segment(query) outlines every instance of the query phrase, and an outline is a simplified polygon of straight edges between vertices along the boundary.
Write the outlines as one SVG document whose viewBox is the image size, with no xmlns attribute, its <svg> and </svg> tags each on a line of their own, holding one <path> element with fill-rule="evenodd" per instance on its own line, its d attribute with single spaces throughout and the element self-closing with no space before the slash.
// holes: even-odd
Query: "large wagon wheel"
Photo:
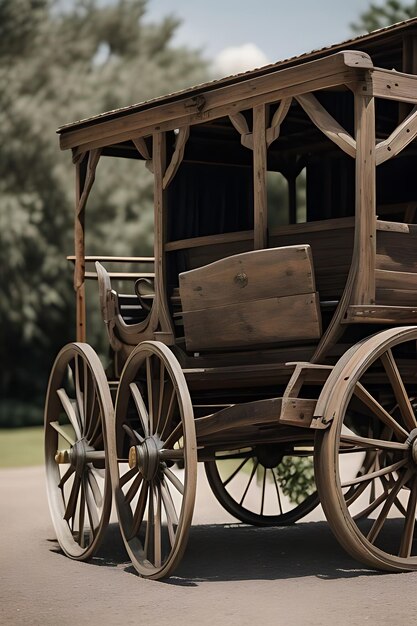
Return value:
<svg viewBox="0 0 417 626">
<path fill-rule="evenodd" d="M 205 463 L 206 474 L 213 493 L 222 506 L 233 516 L 247 524 L 262 526 L 281 526 L 291 524 L 304 517 L 318 505 L 319 501 L 314 482 L 313 449 L 311 443 L 282 448 L 276 444 L 253 446 L 233 451 L 217 452 L 214 460 Z"/>
<path fill-rule="evenodd" d="M 185 549 L 193 513 L 196 488 L 197 465 L 196 439 L 192 405 L 186 382 L 180 366 L 170 350 L 163 343 L 148 341 L 140 344 L 131 354 L 122 373 L 116 401 L 114 452 L 111 456 L 112 479 L 121 532 L 128 552 L 134 566 L 141 576 L 156 579 L 168 576 L 178 563 Z M 177 462 L 183 469 L 176 468 Z"/>
<path fill-rule="evenodd" d="M 323 390 L 324 398 L 317 403 L 322 406 L 324 419 L 333 420 L 329 429 L 320 432 L 317 440 L 316 479 L 321 501 L 329 523 L 341 544 L 356 558 L 373 567 L 390 570 L 417 570 L 417 543 L 415 539 L 415 528 L 417 497 L 417 424 L 415 399 L 417 395 L 417 327 L 389 329 L 370 337 L 350 349 L 335 368 Z M 357 473 L 351 471 L 352 460 L 361 455 L 365 458 L 361 472 Z"/>
<path fill-rule="evenodd" d="M 88 344 L 74 343 L 65 346 L 57 356 L 50 377 L 46 400 L 45 415 L 45 455 L 48 499 L 53 523 L 60 546 L 68 556 L 77 560 L 85 560 L 91 557 L 99 546 L 108 523 L 111 507 L 111 484 L 107 461 L 106 422 L 113 420 L 113 406 L 106 376 L 98 356 Z"/>
</svg>

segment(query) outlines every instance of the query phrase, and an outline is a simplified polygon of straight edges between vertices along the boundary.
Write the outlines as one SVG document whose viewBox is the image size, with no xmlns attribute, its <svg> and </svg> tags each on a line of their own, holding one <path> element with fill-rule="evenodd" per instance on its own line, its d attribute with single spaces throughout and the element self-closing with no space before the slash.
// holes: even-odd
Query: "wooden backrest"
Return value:
<svg viewBox="0 0 417 626">
<path fill-rule="evenodd" d="M 185 336 L 187 350 L 192 351 L 253 347 L 275 343 L 318 339 L 321 335 L 321 322 L 318 297 L 316 290 L 311 250 L 309 245 L 292 246 L 247 252 L 225 258 L 200 268 L 181 273 L 179 277 L 179 286 L 182 305 Z"/>
</svg>

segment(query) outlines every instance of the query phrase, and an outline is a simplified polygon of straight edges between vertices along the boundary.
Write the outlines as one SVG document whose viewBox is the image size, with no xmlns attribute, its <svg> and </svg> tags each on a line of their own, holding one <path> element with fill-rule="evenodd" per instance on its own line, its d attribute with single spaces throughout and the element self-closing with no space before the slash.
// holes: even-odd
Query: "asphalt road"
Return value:
<svg viewBox="0 0 417 626">
<path fill-rule="evenodd" d="M 417 624 L 417 573 L 383 574 L 370 571 L 350 558 L 338 545 L 324 521 L 307 521 L 282 529 L 259 529 L 237 524 L 221 509 L 209 491 L 204 477 L 200 475 L 195 517 L 186 554 L 175 576 L 164 582 L 147 581 L 138 577 L 128 561 L 116 523 L 111 523 L 106 540 L 99 554 L 89 563 L 79 563 L 62 556 L 55 540 L 45 496 L 43 468 L 0 470 L 0 625 L 84 626 L 127 625 L 194 626 L 237 625 L 359 625 L 397 626 Z M 318 510 L 310 519 L 323 519 Z"/>
</svg>

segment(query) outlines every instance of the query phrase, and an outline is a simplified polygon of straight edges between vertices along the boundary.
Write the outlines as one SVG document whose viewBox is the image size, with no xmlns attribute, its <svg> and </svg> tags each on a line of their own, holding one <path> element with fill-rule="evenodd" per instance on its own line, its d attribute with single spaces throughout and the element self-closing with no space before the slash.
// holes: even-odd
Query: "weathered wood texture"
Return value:
<svg viewBox="0 0 417 626">
<path fill-rule="evenodd" d="M 257 345 L 299 339 L 318 339 L 321 333 L 320 315 L 314 277 L 313 263 L 309 246 L 290 247 L 256 251 L 230 257 L 199 269 L 180 274 L 180 294 L 182 303 L 185 334 L 187 349 L 191 351 Z"/>
</svg>

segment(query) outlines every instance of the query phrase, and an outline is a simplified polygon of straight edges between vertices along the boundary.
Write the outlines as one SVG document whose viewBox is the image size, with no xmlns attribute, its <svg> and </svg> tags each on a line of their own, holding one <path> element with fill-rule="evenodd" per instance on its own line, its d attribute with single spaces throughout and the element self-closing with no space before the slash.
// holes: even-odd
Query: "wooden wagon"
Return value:
<svg viewBox="0 0 417 626">
<path fill-rule="evenodd" d="M 98 548 L 109 518 L 112 490 L 125 546 L 138 573 L 152 579 L 170 575 L 184 552 L 194 507 L 198 461 L 203 461 L 214 495 L 230 513 L 246 524 L 289 524 L 307 515 L 320 501 L 332 530 L 345 549 L 368 566 L 389 570 L 417 570 L 417 546 L 414 539 L 417 496 L 417 265 L 417 228 L 414 224 L 417 205 L 417 20 L 412 20 L 337 46 L 65 126 L 59 130 L 62 149 L 71 149 L 76 170 L 75 273 L 78 342 L 65 346 L 56 359 L 49 382 L 45 414 L 45 447 L 49 503 L 59 543 L 66 554 L 75 559 L 89 559 Z M 100 158 L 145 160 L 154 177 L 154 257 L 94 257 L 84 255 L 84 212 Z M 98 279 L 101 308 L 111 350 L 112 366 L 105 369 L 86 340 L 85 279 Z M 277 171 L 286 181 L 288 196 L 286 205 L 276 206 L 267 191 Z M 107 262 L 135 264 L 136 271 L 107 271 Z M 131 279 L 131 293 L 117 293 L 114 280 Z M 299 202 L 304 179 L 306 202 Z"/>
</svg>

